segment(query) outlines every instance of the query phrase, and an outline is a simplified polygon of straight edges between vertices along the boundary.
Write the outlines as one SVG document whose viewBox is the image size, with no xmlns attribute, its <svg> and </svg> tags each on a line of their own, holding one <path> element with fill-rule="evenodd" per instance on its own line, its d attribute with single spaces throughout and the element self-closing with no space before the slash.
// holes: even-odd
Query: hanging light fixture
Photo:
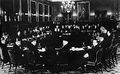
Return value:
<svg viewBox="0 0 120 74">
<path fill-rule="evenodd" d="M 73 9 L 75 9 L 75 2 L 71 0 L 63 0 L 62 3 L 61 7 L 63 11 L 65 11 L 69 12 Z"/>
</svg>

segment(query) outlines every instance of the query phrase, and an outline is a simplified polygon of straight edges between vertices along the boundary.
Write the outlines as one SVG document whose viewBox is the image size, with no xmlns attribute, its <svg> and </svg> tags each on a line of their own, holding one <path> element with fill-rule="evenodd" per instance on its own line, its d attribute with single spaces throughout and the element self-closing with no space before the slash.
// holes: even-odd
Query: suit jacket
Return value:
<svg viewBox="0 0 120 74">
<path fill-rule="evenodd" d="M 21 46 L 17 46 L 16 43 L 13 48 L 13 49 L 15 52 L 16 56 L 22 56 L 23 52 L 22 48 L 19 47 Z"/>
</svg>

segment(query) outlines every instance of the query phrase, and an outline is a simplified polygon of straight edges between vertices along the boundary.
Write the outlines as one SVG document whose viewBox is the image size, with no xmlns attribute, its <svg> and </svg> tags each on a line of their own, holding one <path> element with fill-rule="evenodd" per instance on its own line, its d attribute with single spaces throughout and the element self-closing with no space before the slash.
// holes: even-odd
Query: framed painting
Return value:
<svg viewBox="0 0 120 74">
<path fill-rule="evenodd" d="M 77 12 L 78 16 L 77 20 L 81 21 L 85 21 L 89 20 L 90 7 L 90 2 L 88 1 L 83 1 L 81 2 L 77 2 Z"/>
</svg>

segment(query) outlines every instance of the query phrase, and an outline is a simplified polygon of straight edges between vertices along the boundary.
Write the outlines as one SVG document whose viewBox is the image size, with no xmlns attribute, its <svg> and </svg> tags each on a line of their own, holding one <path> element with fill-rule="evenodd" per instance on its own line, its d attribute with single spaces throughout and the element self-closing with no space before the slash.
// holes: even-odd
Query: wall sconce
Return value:
<svg viewBox="0 0 120 74">
<path fill-rule="evenodd" d="M 74 17 L 77 17 L 77 13 L 75 12 L 74 11 L 72 16 Z"/>
<path fill-rule="evenodd" d="M 95 16 L 95 12 L 91 12 L 90 15 L 91 16 Z"/>
<path fill-rule="evenodd" d="M 113 12 L 109 11 L 108 10 L 107 15 L 112 15 L 112 13 Z"/>
<path fill-rule="evenodd" d="M 60 17 L 64 16 L 60 13 L 56 16 Z"/>
</svg>

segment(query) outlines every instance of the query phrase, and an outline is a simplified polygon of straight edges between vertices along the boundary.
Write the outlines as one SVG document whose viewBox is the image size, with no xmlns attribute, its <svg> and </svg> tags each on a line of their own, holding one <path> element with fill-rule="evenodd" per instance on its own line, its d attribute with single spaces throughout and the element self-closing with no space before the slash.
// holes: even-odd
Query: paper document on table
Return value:
<svg viewBox="0 0 120 74">
<path fill-rule="evenodd" d="M 77 48 L 73 47 L 69 50 L 74 51 L 81 51 L 85 49 L 83 48 Z"/>
</svg>

